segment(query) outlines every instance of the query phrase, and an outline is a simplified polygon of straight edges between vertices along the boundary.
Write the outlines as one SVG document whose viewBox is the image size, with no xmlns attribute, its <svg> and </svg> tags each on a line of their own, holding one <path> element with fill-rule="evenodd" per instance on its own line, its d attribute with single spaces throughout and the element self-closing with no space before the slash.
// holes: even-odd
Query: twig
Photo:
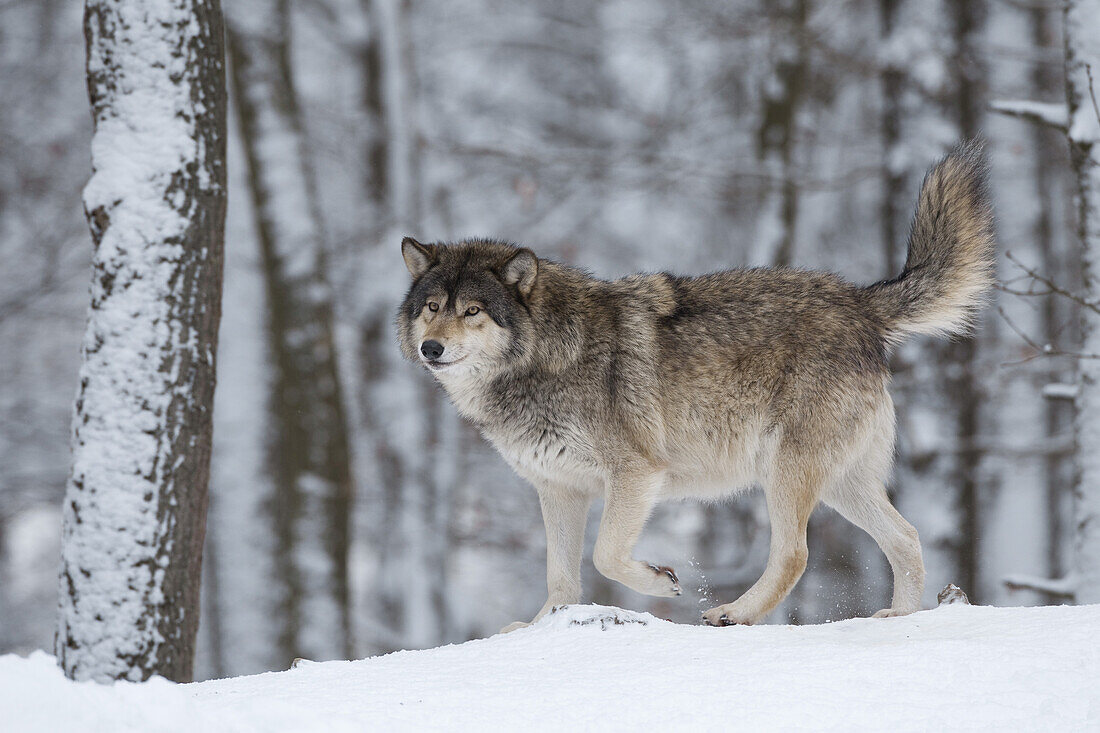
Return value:
<svg viewBox="0 0 1100 733">
<path fill-rule="evenodd" d="M 1019 328 L 1005 312 L 1003 308 L 997 307 L 998 313 L 1006 323 L 1035 353 L 1021 359 L 1002 363 L 1002 366 L 1014 366 L 1026 363 L 1041 357 L 1055 357 L 1064 356 L 1079 359 L 1100 359 L 1100 354 L 1095 354 L 1067 351 L 1048 343 L 1041 345 L 1035 341 Z"/>
<path fill-rule="evenodd" d="M 1097 102 L 1097 98 L 1094 89 L 1091 64 L 1085 62 L 1085 67 L 1088 83 L 1089 92 L 1092 103 L 1098 122 L 1100 122 L 1100 106 Z"/>
<path fill-rule="evenodd" d="M 1057 294 L 1081 305 L 1099 314 L 1100 314 L 1100 305 L 1090 301 L 1081 296 L 1071 292 L 1063 288 L 1050 279 L 1024 264 L 1009 251 L 1005 253 L 1006 258 L 1022 270 L 1029 276 L 1046 286 L 1052 294 Z"/>
</svg>

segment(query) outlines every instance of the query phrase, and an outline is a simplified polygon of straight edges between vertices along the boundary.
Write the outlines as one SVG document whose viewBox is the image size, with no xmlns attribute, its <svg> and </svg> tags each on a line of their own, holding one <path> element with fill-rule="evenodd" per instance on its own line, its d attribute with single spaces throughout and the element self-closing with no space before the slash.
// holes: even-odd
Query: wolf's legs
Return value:
<svg viewBox="0 0 1100 733">
<path fill-rule="evenodd" d="M 546 560 L 548 597 L 545 604 L 531 622 L 537 621 L 556 606 L 577 603 L 581 597 L 581 561 L 585 528 L 591 498 L 581 493 L 560 487 L 540 486 L 538 491 L 547 539 L 547 555 Z M 502 629 L 502 634 L 530 625 L 524 622 L 515 622 Z"/>
<path fill-rule="evenodd" d="M 772 610 L 791 590 L 805 570 L 808 554 L 806 533 L 808 520 L 817 501 L 820 481 L 812 477 L 812 471 L 784 471 L 766 486 L 765 492 L 771 528 L 770 554 L 765 571 L 755 584 L 736 601 L 710 609 L 702 615 L 708 624 L 718 626 L 755 623 Z"/>
<path fill-rule="evenodd" d="M 870 534 L 885 554 L 891 566 L 894 578 L 892 607 L 875 613 L 874 617 L 899 616 L 919 611 L 925 576 L 918 534 L 914 527 L 905 520 L 890 502 L 884 486 L 877 481 L 844 485 L 824 499 L 847 519 Z"/>
<path fill-rule="evenodd" d="M 648 468 L 620 473 L 609 480 L 600 527 L 593 558 L 594 565 L 601 574 L 643 594 L 668 597 L 680 595 L 681 591 L 675 573 L 669 568 L 656 566 L 632 559 L 632 552 L 658 496 L 664 477 L 664 472 Z"/>
</svg>

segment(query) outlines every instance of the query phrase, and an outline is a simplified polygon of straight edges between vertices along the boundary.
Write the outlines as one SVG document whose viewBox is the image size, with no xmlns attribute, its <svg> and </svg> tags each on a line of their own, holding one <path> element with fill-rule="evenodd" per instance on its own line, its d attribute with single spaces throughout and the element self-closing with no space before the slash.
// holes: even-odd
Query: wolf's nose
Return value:
<svg viewBox="0 0 1100 733">
<path fill-rule="evenodd" d="M 444 346 L 436 340 L 427 340 L 421 346 L 421 353 L 427 358 L 431 360 L 436 360 L 444 353 Z"/>
</svg>

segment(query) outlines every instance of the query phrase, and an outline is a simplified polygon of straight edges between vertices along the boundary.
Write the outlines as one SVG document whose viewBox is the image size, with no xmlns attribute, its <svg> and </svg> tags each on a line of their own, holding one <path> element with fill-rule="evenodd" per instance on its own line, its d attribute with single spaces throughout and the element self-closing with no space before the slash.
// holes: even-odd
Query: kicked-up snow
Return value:
<svg viewBox="0 0 1100 733">
<path fill-rule="evenodd" d="M 597 730 L 892 730 L 1100 730 L 1100 606 L 1001 608 L 954 605 L 895 619 L 857 619 L 817 626 L 702 627 L 673 624 L 645 614 L 591 605 L 567 607 L 518 632 L 430 650 L 401 652 L 363 660 L 304 664 L 290 671 L 180 685 L 156 678 L 144 683 L 119 682 L 109 686 L 67 681 L 48 654 L 0 657 L 0 708 L 5 711 L 4 731 L 126 731 Z"/>
</svg>

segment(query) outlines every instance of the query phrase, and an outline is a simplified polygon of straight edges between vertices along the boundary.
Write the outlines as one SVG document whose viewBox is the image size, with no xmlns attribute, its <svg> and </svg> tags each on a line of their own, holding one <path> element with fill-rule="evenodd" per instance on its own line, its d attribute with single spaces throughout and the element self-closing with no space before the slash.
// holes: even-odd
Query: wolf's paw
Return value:
<svg viewBox="0 0 1100 733">
<path fill-rule="evenodd" d="M 678 578 L 672 568 L 667 566 L 659 566 L 652 564 L 647 564 L 648 568 L 654 572 L 657 576 L 657 582 L 653 591 L 649 595 L 668 597 L 680 596 L 682 591 L 679 585 Z"/>
<path fill-rule="evenodd" d="M 517 621 L 507 625 L 501 629 L 499 633 L 504 634 L 523 628 L 525 628 L 531 625 L 530 623 L 526 622 Z"/>
<path fill-rule="evenodd" d="M 703 613 L 703 620 L 709 625 L 713 626 L 752 625 L 756 619 L 755 617 L 737 608 L 735 604 L 731 603 L 716 607 L 708 610 Z"/>
<path fill-rule="evenodd" d="M 890 608 L 886 608 L 873 613 L 872 618 L 889 618 L 905 616 L 915 612 L 910 610 Z"/>
</svg>

